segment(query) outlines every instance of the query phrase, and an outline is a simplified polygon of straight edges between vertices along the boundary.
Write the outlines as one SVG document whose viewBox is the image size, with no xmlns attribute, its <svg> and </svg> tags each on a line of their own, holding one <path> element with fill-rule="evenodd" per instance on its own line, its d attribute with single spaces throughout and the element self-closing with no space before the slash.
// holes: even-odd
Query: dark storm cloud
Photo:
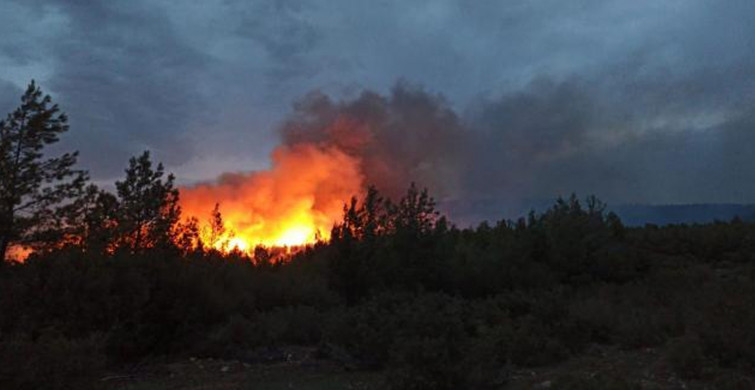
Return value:
<svg viewBox="0 0 755 390">
<path fill-rule="evenodd" d="M 68 20 L 66 36 L 49 47 L 55 59 L 54 74 L 48 86 L 63 97 L 75 129 L 69 141 L 79 144 L 85 158 L 83 162 L 97 166 L 97 173 L 111 175 L 121 170 L 126 160 L 135 150 L 149 148 L 168 164 L 177 164 L 185 161 L 192 150 L 185 140 L 186 125 L 203 114 L 204 104 L 194 81 L 207 61 L 204 56 L 183 44 L 180 37 L 176 36 L 163 13 L 132 2 L 130 6 L 125 7 L 115 2 L 62 2 L 57 11 L 63 13 Z"/>
<path fill-rule="evenodd" d="M 165 13 L 139 2 L 66 1 L 25 1 L 15 3 L 14 9 L 29 17 L 28 24 L 36 20 L 52 20 L 48 33 L 26 43 L 22 37 L 2 42 L 12 47 L 20 46 L 19 50 L 4 51 L 2 57 L 15 62 L 40 62 L 43 75 L 34 76 L 45 91 L 52 94 L 69 115 L 72 130 L 64 139 L 65 147 L 79 149 L 82 154 L 81 163 L 90 167 L 97 178 L 108 178 L 120 174 L 128 157 L 148 147 L 169 164 L 178 164 L 187 160 L 193 147 L 186 142 L 187 124 L 200 118 L 205 106 L 195 83 L 198 74 L 208 62 L 205 56 L 187 46 L 173 31 Z M 28 80 L 13 80 L 20 83 Z"/>
<path fill-rule="evenodd" d="M 275 123 L 300 114 L 301 104 L 289 114 L 290 104 L 314 89 L 330 97 L 331 112 L 376 108 L 405 127 L 377 126 L 386 129 L 402 128 L 403 136 L 384 136 L 410 167 L 412 149 L 436 146 L 434 154 L 455 156 L 449 162 L 417 152 L 414 172 L 434 170 L 461 185 L 443 194 L 473 199 L 549 198 L 574 191 L 597 194 L 609 201 L 686 202 L 755 200 L 753 146 L 755 86 L 755 28 L 750 21 L 755 3 L 746 0 L 642 1 L 411 1 L 389 0 L 365 3 L 346 0 L 315 2 L 296 0 L 255 1 L 213 0 L 180 4 L 168 1 L 97 2 L 9 1 L 0 19 L 0 78 L 19 87 L 33 77 L 50 90 L 72 118 L 69 144 L 81 150 L 86 163 L 100 179 L 118 174 L 128 156 L 149 147 L 183 178 L 206 179 L 221 172 L 260 169 L 276 141 Z M 434 128 L 453 129 L 453 142 L 415 143 Z M 403 101 L 391 89 L 400 78 L 422 86 Z M 417 119 L 436 110 L 452 113 L 454 124 L 445 125 Z M 0 83 L 2 105 L 11 88 Z"/>
<path fill-rule="evenodd" d="M 9 82 L 0 79 L 0 116 L 0 120 L 5 120 L 5 114 L 11 112 L 17 106 L 19 102 L 19 98 L 23 92 L 22 90 L 15 85 Z"/>
<path fill-rule="evenodd" d="M 713 199 L 730 202 L 751 202 L 755 197 L 755 154 L 749 152 L 755 145 L 755 102 L 752 95 L 755 85 L 755 66 L 741 62 L 735 69 L 705 69 L 680 75 L 661 70 L 638 70 L 627 67 L 588 77 L 567 79 L 563 81 L 537 80 L 522 90 L 479 103 L 470 125 L 478 130 L 476 153 L 470 163 L 467 188 L 475 192 L 470 197 L 512 197 L 516 199 L 566 195 L 574 191 L 597 194 L 614 202 L 705 202 Z"/>
<path fill-rule="evenodd" d="M 262 47 L 269 57 L 272 66 L 265 71 L 267 81 L 271 86 L 288 81 L 292 77 L 299 77 L 303 75 L 313 75 L 316 70 L 308 62 L 306 56 L 312 49 L 319 39 L 317 30 L 306 17 L 306 12 L 309 7 L 306 2 L 298 0 L 277 0 L 252 4 L 245 2 L 232 3 L 230 7 L 235 10 L 241 19 L 235 31 L 239 35 L 251 39 Z"/>
</svg>

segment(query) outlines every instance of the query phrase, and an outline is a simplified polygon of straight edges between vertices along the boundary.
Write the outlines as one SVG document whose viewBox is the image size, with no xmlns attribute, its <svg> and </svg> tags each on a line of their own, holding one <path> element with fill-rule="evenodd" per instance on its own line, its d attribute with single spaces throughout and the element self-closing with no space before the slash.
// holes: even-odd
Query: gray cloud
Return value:
<svg viewBox="0 0 755 390">
<path fill-rule="evenodd" d="M 206 105 L 193 80 L 208 62 L 204 55 L 189 48 L 174 34 L 163 13 L 146 7 L 133 6 L 125 9 L 114 2 L 68 2 L 57 11 L 67 16 L 69 22 L 65 37 L 51 47 L 56 60 L 54 76 L 49 84 L 51 89 L 64 96 L 72 121 L 77 130 L 70 140 L 80 145 L 93 145 L 83 150 L 85 162 L 96 163 L 102 172 L 109 174 L 119 171 L 130 154 L 139 149 L 150 148 L 169 164 L 178 164 L 185 161 L 193 149 L 186 142 L 187 125 L 202 118 Z"/>
<path fill-rule="evenodd" d="M 20 103 L 19 99 L 23 91 L 15 85 L 7 81 L 0 80 L 0 111 L 1 115 L 0 120 L 5 120 L 5 113 L 10 113 Z"/>
<path fill-rule="evenodd" d="M 304 75 L 311 76 L 317 71 L 307 60 L 307 56 L 319 39 L 318 31 L 307 18 L 306 13 L 308 5 L 301 0 L 269 1 L 250 5 L 248 2 L 232 3 L 232 8 L 238 10 L 237 14 L 241 19 L 236 31 L 239 36 L 248 38 L 263 48 L 271 64 L 270 68 L 265 71 L 269 85 L 273 87 L 278 84 L 287 82 L 290 78 Z"/>
<path fill-rule="evenodd" d="M 118 176 L 128 156 L 148 147 L 185 181 L 208 179 L 221 172 L 264 169 L 269 152 L 282 136 L 275 128 L 311 108 L 300 99 L 314 89 L 328 97 L 327 112 L 381 112 L 401 124 L 403 136 L 384 135 L 407 162 L 413 150 L 435 145 L 422 140 L 438 128 L 451 130 L 431 155 L 453 154 L 452 163 L 420 158 L 413 170 L 453 171 L 456 191 L 443 190 L 444 196 L 517 199 L 551 197 L 559 193 L 591 192 L 613 201 L 682 202 L 715 201 L 753 202 L 753 100 L 755 93 L 755 28 L 749 20 L 755 12 L 755 3 L 746 0 L 580 1 L 379 1 L 366 4 L 347 0 L 308 2 L 297 0 L 255 1 L 215 0 L 178 4 L 169 0 L 116 2 L 28 0 L 8 0 L 0 19 L 0 107 L 16 100 L 20 86 L 36 77 L 71 116 L 72 129 L 65 146 L 78 148 L 97 179 Z M 400 78 L 425 88 L 409 88 L 405 98 L 391 90 Z M 451 124 L 415 119 L 440 112 L 455 118 Z"/>
<path fill-rule="evenodd" d="M 737 69 L 705 69 L 685 74 L 670 74 L 665 70 L 638 70 L 626 66 L 588 77 L 573 78 L 558 82 L 550 80 L 536 81 L 523 90 L 481 102 L 472 115 L 471 124 L 479 133 L 476 157 L 471 162 L 468 186 L 473 192 L 471 197 L 488 197 L 539 198 L 574 192 L 593 193 L 614 202 L 751 202 L 755 197 L 755 156 L 748 152 L 755 144 L 755 123 L 751 96 L 755 81 L 750 75 L 755 74 L 755 66 L 741 64 Z"/>
</svg>

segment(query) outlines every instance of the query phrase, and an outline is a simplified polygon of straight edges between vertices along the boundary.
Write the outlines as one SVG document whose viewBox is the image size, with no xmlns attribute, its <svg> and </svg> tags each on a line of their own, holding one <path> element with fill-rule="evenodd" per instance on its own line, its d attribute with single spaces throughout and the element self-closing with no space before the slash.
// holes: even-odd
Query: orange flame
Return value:
<svg viewBox="0 0 755 390">
<path fill-rule="evenodd" d="M 299 246 L 315 242 L 319 238 L 328 239 L 333 224 L 341 218 L 344 204 L 353 196 L 359 195 L 362 191 L 364 179 L 358 158 L 346 153 L 336 146 L 311 143 L 302 143 L 289 146 L 280 146 L 274 150 L 272 157 L 272 168 L 267 171 L 223 175 L 214 183 L 182 188 L 180 200 L 184 218 L 195 217 L 202 222 L 207 221 L 213 206 L 219 204 L 226 232 L 209 244 L 222 251 L 238 250 L 249 253 L 258 245 L 269 246 Z M 201 228 L 201 237 L 204 242 L 210 241 L 209 222 Z"/>
<path fill-rule="evenodd" d="M 33 249 L 29 247 L 21 245 L 10 245 L 5 256 L 5 260 L 13 262 L 23 262 L 30 256 L 33 251 Z"/>
</svg>

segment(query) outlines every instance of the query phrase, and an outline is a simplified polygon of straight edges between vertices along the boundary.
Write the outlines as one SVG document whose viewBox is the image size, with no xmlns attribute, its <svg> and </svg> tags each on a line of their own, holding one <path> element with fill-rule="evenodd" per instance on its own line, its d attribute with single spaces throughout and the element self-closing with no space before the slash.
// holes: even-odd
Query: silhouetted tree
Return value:
<svg viewBox="0 0 755 390">
<path fill-rule="evenodd" d="M 200 253 L 204 253 L 204 244 L 201 238 L 199 224 L 199 220 L 195 217 L 191 217 L 187 220 L 179 223 L 176 226 L 174 234 L 174 242 L 184 255 L 186 255 L 192 252 Z"/>
<path fill-rule="evenodd" d="M 21 105 L 14 111 L 8 115 L 5 121 L 0 121 L 0 259 L 4 259 L 9 245 L 15 242 L 29 244 L 57 237 L 49 232 L 60 226 L 62 207 L 68 201 L 82 194 L 85 185 L 88 178 L 86 171 L 73 169 L 79 152 L 65 153 L 58 157 L 46 158 L 44 152 L 45 148 L 59 141 L 59 135 L 68 131 L 67 116 L 61 112 L 56 104 L 52 104 L 50 96 L 42 93 L 33 80 L 21 98 Z"/>
<path fill-rule="evenodd" d="M 180 217 L 180 209 L 178 205 L 178 191 L 174 186 L 174 177 L 171 173 L 165 177 L 164 169 L 161 163 L 153 168 L 149 152 L 145 151 L 141 156 L 130 158 L 125 180 L 116 182 L 119 205 L 117 219 L 118 241 L 118 247 L 128 249 L 132 252 L 136 252 L 146 248 L 153 248 L 169 246 L 174 243 L 174 229 Z"/>
<path fill-rule="evenodd" d="M 435 201 L 429 194 L 426 188 L 420 191 L 417 187 L 415 183 L 411 183 L 410 187 L 404 197 L 396 204 L 388 203 L 386 207 L 391 215 L 390 222 L 390 227 L 403 234 L 416 235 L 422 235 L 430 232 L 435 228 L 436 224 L 439 220 L 439 214 L 435 209 Z"/>
<path fill-rule="evenodd" d="M 81 196 L 64 208 L 62 221 L 65 226 L 62 230 L 64 237 L 64 243 L 77 246 L 87 252 L 98 254 L 105 254 L 113 251 L 113 237 L 115 237 L 117 225 L 118 199 L 112 194 L 102 190 L 94 185 L 88 185 Z"/>
<path fill-rule="evenodd" d="M 208 241 L 207 246 L 212 249 L 221 249 L 227 246 L 227 237 L 224 237 L 226 233 L 225 225 L 219 207 L 220 207 L 218 203 L 216 203 L 211 213 L 208 229 L 206 236 Z"/>
<path fill-rule="evenodd" d="M 448 226 L 445 217 L 441 217 L 435 207 L 435 201 L 429 194 L 427 188 L 419 190 L 413 182 L 406 193 L 397 203 L 387 202 L 385 207 L 387 211 L 387 224 L 391 237 L 385 244 L 381 258 L 382 278 L 392 284 L 401 285 L 405 288 L 437 288 L 443 278 L 442 274 L 447 268 L 444 263 L 447 253 L 443 250 L 445 243 L 443 239 L 448 230 Z"/>
<path fill-rule="evenodd" d="M 344 213 L 342 222 L 334 227 L 331 234 L 331 244 L 336 251 L 329 264 L 331 272 L 334 276 L 332 280 L 333 287 L 344 295 L 350 303 L 356 302 L 367 295 L 377 281 L 375 257 L 378 246 L 378 238 L 387 232 L 388 223 L 386 210 L 387 200 L 381 197 L 375 187 L 370 186 L 363 200 L 359 202 L 356 197 L 352 198 L 349 204 L 344 206 Z"/>
<path fill-rule="evenodd" d="M 396 286 L 410 289 L 438 285 L 446 268 L 442 263 L 448 251 L 443 252 L 452 241 L 445 236 L 449 228 L 446 221 L 435 209 L 435 202 L 425 189 L 419 190 L 413 182 L 404 196 L 396 202 L 381 197 L 375 188 L 370 187 L 361 203 L 355 197 L 344 208 L 343 221 L 334 227 L 331 236 L 332 257 L 329 263 L 332 276 L 331 285 L 353 304 L 375 291 Z"/>
</svg>

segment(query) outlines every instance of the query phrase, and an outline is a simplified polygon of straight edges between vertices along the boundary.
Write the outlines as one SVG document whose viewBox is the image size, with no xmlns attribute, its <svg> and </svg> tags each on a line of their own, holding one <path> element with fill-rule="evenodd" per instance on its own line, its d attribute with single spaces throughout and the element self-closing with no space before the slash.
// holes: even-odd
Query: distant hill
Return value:
<svg viewBox="0 0 755 390">
<path fill-rule="evenodd" d="M 656 205 L 627 204 L 614 206 L 610 209 L 618 214 L 625 224 L 635 226 L 650 223 L 660 225 L 687 223 L 704 223 L 716 221 L 729 221 L 735 217 L 739 217 L 744 220 L 755 221 L 755 205 L 731 204 L 701 204 L 679 205 Z"/>
<path fill-rule="evenodd" d="M 706 223 L 716 221 L 728 221 L 737 216 L 746 221 L 755 221 L 755 204 L 709 204 L 664 205 L 632 204 L 609 205 L 607 209 L 616 213 L 627 226 L 642 226 L 646 224 L 662 225 L 688 223 Z M 494 200 L 486 200 L 464 201 L 440 201 L 438 207 L 446 213 L 452 221 L 461 226 L 475 225 L 483 221 L 497 221 L 503 219 L 514 219 L 526 215 L 530 210 L 543 211 L 552 205 L 553 201 L 531 201 L 524 204 L 513 205 Z"/>
</svg>

